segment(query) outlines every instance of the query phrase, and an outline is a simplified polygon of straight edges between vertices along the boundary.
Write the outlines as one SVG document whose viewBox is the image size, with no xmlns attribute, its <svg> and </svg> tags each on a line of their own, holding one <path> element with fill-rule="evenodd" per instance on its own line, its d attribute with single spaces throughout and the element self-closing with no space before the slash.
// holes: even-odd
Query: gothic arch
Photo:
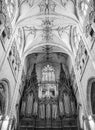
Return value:
<svg viewBox="0 0 95 130">
<path fill-rule="evenodd" d="M 59 49 L 59 51 L 68 55 L 68 57 L 69 55 L 72 60 L 73 55 L 72 51 L 70 51 L 67 47 L 66 49 L 63 45 L 53 42 L 55 43 L 48 43 L 46 44 L 52 47 L 57 47 L 55 48 Z M 23 58 L 24 61 L 26 57 L 30 54 L 36 53 L 38 51 L 36 49 L 40 48 L 45 46 L 45 43 L 41 43 L 38 45 L 36 45 L 31 48 L 31 47 L 26 51 L 24 52 L 22 56 Z"/>
<path fill-rule="evenodd" d="M 6 115 L 9 111 L 10 107 L 10 87 L 9 89 L 10 86 L 9 81 L 6 79 L 1 79 L 0 82 L 0 108 L 1 106 L 0 110 L 2 115 Z"/>
<path fill-rule="evenodd" d="M 88 80 L 88 84 L 87 84 L 87 110 L 88 110 L 88 114 L 92 115 L 95 114 L 95 108 L 93 108 L 93 103 L 95 101 L 95 98 L 94 98 L 94 101 L 93 101 L 92 97 L 93 98 L 92 96 L 94 96 L 95 95 L 95 88 L 94 88 L 94 85 L 95 85 L 95 77 L 93 77 Z M 94 95 L 93 95 L 94 94 Z M 94 103 L 95 104 L 95 103 Z"/>
</svg>

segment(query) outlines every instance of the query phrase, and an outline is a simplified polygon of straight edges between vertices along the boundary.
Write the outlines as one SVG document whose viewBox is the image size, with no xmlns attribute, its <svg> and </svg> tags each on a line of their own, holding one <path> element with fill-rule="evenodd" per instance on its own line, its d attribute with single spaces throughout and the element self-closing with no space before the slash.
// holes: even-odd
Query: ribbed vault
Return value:
<svg viewBox="0 0 95 130">
<path fill-rule="evenodd" d="M 18 9 L 14 19 L 13 22 L 13 27 L 15 23 L 16 29 L 17 39 L 21 41 L 22 44 L 19 45 L 20 51 L 22 56 L 25 56 L 32 52 L 34 48 L 38 48 L 36 47 L 47 45 L 60 46 L 60 48 L 64 48 L 64 52 L 65 52 L 68 54 L 72 55 L 72 51 L 71 40 L 71 33 L 72 27 L 77 26 L 78 22 L 78 20 L 75 12 L 76 8 L 75 7 L 76 3 L 72 0 L 31 0 L 25 1 L 27 0 L 23 0 L 19 2 L 19 9 Z M 22 41 L 20 40 L 25 39 Z M 16 17 L 16 22 L 15 20 Z"/>
</svg>

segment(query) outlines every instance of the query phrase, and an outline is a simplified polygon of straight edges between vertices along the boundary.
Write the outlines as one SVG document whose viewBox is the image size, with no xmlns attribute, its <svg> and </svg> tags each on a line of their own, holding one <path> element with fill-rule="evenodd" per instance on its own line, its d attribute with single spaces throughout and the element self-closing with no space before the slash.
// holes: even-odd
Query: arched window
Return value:
<svg viewBox="0 0 95 130">
<path fill-rule="evenodd" d="M 42 68 L 42 80 L 40 84 L 39 85 L 38 97 L 41 98 L 54 98 L 58 96 L 58 86 L 56 82 L 55 73 L 55 68 L 54 70 L 53 66 L 51 66 L 48 64 Z"/>
<path fill-rule="evenodd" d="M 88 83 L 87 90 L 87 106 L 88 112 L 90 115 L 95 114 L 95 78 L 91 78 Z"/>
<path fill-rule="evenodd" d="M 49 81 L 47 82 L 51 81 L 55 81 L 55 71 L 53 67 L 49 65 L 45 66 L 42 70 L 42 81 Z"/>
<path fill-rule="evenodd" d="M 91 101 L 92 113 L 95 114 L 95 80 L 93 83 L 92 81 L 91 90 Z"/>
<path fill-rule="evenodd" d="M 4 80 L 1 80 L 0 83 L 0 115 L 5 115 L 3 114 L 8 113 L 9 109 L 9 104 L 10 106 L 9 100 L 10 102 L 10 96 L 9 85 L 8 81 Z"/>
<path fill-rule="evenodd" d="M 3 84 L 0 84 L 0 115 L 5 113 L 5 92 Z"/>
</svg>

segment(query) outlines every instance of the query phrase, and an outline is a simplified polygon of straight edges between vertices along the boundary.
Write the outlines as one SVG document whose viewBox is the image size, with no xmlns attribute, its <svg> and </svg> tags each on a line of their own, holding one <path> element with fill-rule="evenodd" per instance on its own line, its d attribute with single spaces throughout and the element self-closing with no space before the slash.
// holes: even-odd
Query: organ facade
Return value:
<svg viewBox="0 0 95 130">
<path fill-rule="evenodd" d="M 29 120 L 30 120 L 33 122 L 34 119 L 37 122 L 39 122 L 37 127 L 41 127 L 41 123 L 44 124 L 41 122 L 45 122 L 46 125 L 47 123 L 46 127 L 51 127 L 51 125 L 54 125 L 52 122 L 54 121 L 55 122 L 55 127 L 57 127 L 58 122 L 60 127 L 61 127 L 61 120 L 70 118 L 76 120 L 76 113 L 77 111 L 76 100 L 73 93 L 72 88 L 72 87 L 69 80 L 66 76 L 65 72 L 63 68 L 62 63 L 60 63 L 60 70 L 59 79 L 56 79 L 55 71 L 54 67 L 48 64 L 47 64 L 42 68 L 41 73 L 41 80 L 39 83 L 37 79 L 36 65 L 35 63 L 31 74 L 27 79 L 26 79 L 23 92 L 21 101 L 20 114 L 20 120 L 22 121 L 26 119 Z M 32 127 L 34 127 L 33 125 Z M 33 81 L 35 82 L 32 82 Z"/>
</svg>

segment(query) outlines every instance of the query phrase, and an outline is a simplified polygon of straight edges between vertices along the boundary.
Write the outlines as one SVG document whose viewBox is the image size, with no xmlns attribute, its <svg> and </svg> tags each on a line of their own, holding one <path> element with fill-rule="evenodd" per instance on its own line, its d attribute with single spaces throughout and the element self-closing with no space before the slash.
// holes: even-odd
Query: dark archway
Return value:
<svg viewBox="0 0 95 130">
<path fill-rule="evenodd" d="M 87 87 L 87 106 L 88 114 L 90 115 L 94 115 L 95 113 L 95 77 L 93 77 L 89 79 Z"/>
<path fill-rule="evenodd" d="M 0 82 L 0 113 L 1 115 L 5 115 L 9 112 L 10 106 L 10 94 L 9 85 L 9 81 L 5 79 L 2 79 Z"/>
<path fill-rule="evenodd" d="M 95 114 L 95 80 L 93 83 L 92 81 L 91 88 L 91 101 L 92 113 Z"/>
</svg>

